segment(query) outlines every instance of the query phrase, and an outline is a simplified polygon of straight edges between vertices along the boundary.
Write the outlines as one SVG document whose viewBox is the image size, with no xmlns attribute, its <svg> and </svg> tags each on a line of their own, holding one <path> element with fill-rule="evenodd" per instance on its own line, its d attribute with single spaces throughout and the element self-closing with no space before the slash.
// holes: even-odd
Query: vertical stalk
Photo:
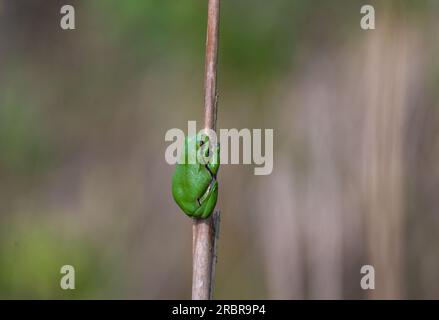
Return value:
<svg viewBox="0 0 439 320">
<path fill-rule="evenodd" d="M 219 211 L 215 211 L 213 215 L 207 219 L 194 219 L 193 224 L 193 264 L 192 297 L 193 300 L 207 300 L 212 298 L 216 257 L 216 243 L 218 238 L 220 214 Z M 208 13 L 205 62 L 204 93 L 204 124 L 206 129 L 216 130 L 217 100 L 217 73 L 218 51 L 219 22 L 220 0 L 208 0 Z"/>
</svg>

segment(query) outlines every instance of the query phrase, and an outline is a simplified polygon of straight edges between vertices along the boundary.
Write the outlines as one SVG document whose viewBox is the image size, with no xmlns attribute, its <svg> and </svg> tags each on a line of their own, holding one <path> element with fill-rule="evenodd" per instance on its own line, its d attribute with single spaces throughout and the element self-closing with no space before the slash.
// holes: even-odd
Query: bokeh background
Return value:
<svg viewBox="0 0 439 320">
<path fill-rule="evenodd" d="M 274 128 L 274 171 L 268 176 L 253 176 L 253 165 L 222 165 L 219 177 L 222 218 L 215 295 L 217 299 L 439 298 L 439 58 L 439 1 L 419 0 L 362 1 L 358 0 L 223 0 L 221 7 L 218 128 Z M 172 127 L 186 130 L 188 119 L 202 124 L 204 51 L 207 0 L 90 0 L 0 0 L 0 299 L 29 298 L 189 299 L 191 295 L 191 222 L 174 203 L 169 189 L 174 168 L 165 162 L 165 132 Z M 76 31 L 63 31 L 60 27 L 60 7 L 68 3 L 76 8 Z M 360 30 L 361 5 L 373 4 L 376 11 L 376 31 Z M 76 271 L 76 290 L 60 290 L 61 265 L 72 264 Z M 375 266 L 375 291 L 363 291 L 360 286 L 360 267 L 367 264 Z"/>
</svg>

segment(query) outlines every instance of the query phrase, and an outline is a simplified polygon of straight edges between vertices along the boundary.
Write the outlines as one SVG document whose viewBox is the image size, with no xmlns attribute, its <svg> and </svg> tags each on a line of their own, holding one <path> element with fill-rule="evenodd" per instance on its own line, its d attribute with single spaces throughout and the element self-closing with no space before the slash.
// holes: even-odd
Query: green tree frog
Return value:
<svg viewBox="0 0 439 320">
<path fill-rule="evenodd" d="M 209 148 L 210 143 L 209 138 L 206 134 L 200 134 L 194 136 L 186 137 L 184 143 L 184 150 L 181 155 L 181 159 L 177 165 L 172 181 L 172 190 L 173 198 L 181 209 L 189 216 L 195 218 L 208 218 L 213 211 L 217 201 L 218 191 L 218 184 L 216 176 L 218 171 L 220 162 L 219 159 L 220 150 L 219 145 Z M 196 147 L 189 148 L 193 142 Z"/>
</svg>

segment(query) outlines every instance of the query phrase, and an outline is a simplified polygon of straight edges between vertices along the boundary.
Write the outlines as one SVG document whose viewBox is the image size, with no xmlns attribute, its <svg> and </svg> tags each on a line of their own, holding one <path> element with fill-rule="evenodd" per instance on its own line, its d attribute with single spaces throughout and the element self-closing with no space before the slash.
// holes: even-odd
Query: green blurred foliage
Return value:
<svg viewBox="0 0 439 320">
<path fill-rule="evenodd" d="M 52 232 L 47 227 L 35 225 L 27 227 L 2 228 L 0 239 L 0 261 L 2 262 L 0 270 L 0 299 L 69 299 L 102 298 L 110 285 L 109 278 L 109 269 L 103 260 L 102 255 L 88 243 L 76 237 L 68 237 Z M 75 269 L 75 290 L 63 290 L 60 286 L 60 281 L 63 276 L 60 272 L 62 265 L 72 265 Z M 116 267 L 113 262 L 111 266 L 112 270 Z"/>
<path fill-rule="evenodd" d="M 49 144 L 50 139 L 44 134 L 43 130 L 44 126 L 37 106 L 26 99 L 26 95 L 20 94 L 14 89 L 6 89 L 1 91 L 0 98 L 0 167 L 3 173 L 13 174 L 15 177 L 28 175 L 32 173 L 37 172 L 50 165 L 51 153 L 51 147 Z"/>
<path fill-rule="evenodd" d="M 98 25 L 102 28 L 99 32 L 107 35 L 109 41 L 116 45 L 120 50 L 133 59 L 136 64 L 141 66 L 149 62 L 157 63 L 157 59 L 163 62 L 173 56 L 185 54 L 195 54 L 196 58 L 202 57 L 202 53 L 205 17 L 205 6 L 203 1 L 194 1 L 189 6 L 187 2 L 142 0 L 127 1 L 109 0 L 107 1 L 95 1 L 85 4 L 90 7 L 86 9 L 90 16 L 99 21 Z"/>
</svg>

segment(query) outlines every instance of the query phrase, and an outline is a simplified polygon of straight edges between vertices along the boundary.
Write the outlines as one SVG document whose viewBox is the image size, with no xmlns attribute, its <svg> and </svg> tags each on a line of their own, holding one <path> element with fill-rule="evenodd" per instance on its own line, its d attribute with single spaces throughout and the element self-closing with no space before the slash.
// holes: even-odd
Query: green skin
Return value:
<svg viewBox="0 0 439 320">
<path fill-rule="evenodd" d="M 217 202 L 218 192 L 218 183 L 216 177 L 219 167 L 219 155 L 220 149 L 218 145 L 213 148 L 213 154 L 208 162 L 198 161 L 197 154 L 203 154 L 207 157 L 209 154 L 209 138 L 205 135 L 199 135 L 185 138 L 185 147 L 182 156 L 182 160 L 185 159 L 184 163 L 178 163 L 172 181 L 172 190 L 173 198 L 182 210 L 190 217 L 204 219 L 209 217 L 213 211 Z M 193 141 L 196 138 L 195 147 L 196 151 L 195 154 L 188 154 L 188 147 L 189 141 Z M 188 160 L 195 160 L 196 164 L 190 164 Z"/>
</svg>

